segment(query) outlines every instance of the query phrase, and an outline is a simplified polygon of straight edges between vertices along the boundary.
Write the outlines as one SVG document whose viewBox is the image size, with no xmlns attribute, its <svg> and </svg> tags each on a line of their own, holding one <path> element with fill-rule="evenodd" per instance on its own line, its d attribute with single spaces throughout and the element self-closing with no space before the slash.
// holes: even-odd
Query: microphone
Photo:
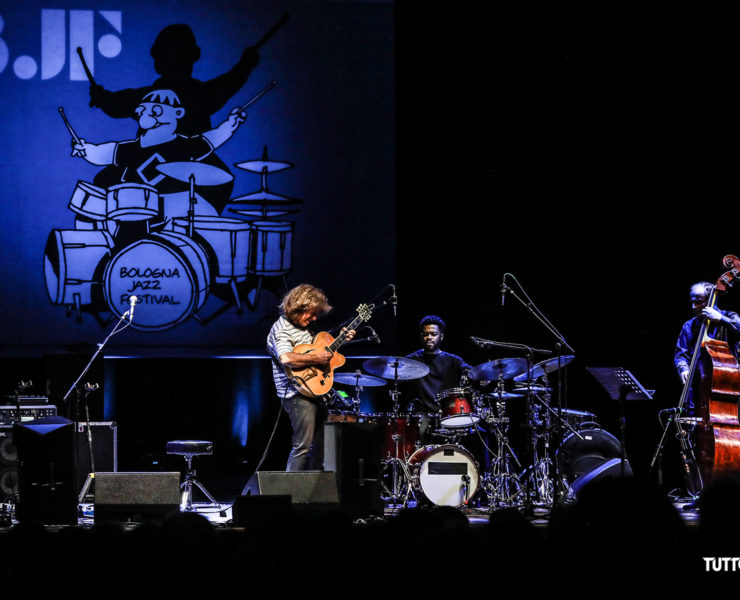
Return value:
<svg viewBox="0 0 740 600">
<path fill-rule="evenodd" d="M 134 309 L 137 302 L 137 297 L 132 295 L 129 299 L 130 303 L 129 318 L 129 322 L 132 322 L 134 313 Z"/>
<path fill-rule="evenodd" d="M 505 303 L 506 291 L 507 293 L 508 288 L 505 283 L 505 279 L 504 278 L 500 287 L 501 297 L 501 306 L 503 307 Z"/>
<path fill-rule="evenodd" d="M 392 294 L 389 300 L 391 304 L 393 309 L 393 314 L 395 318 L 397 315 L 397 301 L 396 290 L 395 285 L 391 284 L 392 290 Z"/>
<path fill-rule="evenodd" d="M 378 334 L 377 333 L 373 328 L 368 326 L 367 328 L 369 329 L 372 335 L 372 336 L 369 341 L 373 341 L 378 344 L 382 343 L 381 342 L 381 341 Z"/>
</svg>

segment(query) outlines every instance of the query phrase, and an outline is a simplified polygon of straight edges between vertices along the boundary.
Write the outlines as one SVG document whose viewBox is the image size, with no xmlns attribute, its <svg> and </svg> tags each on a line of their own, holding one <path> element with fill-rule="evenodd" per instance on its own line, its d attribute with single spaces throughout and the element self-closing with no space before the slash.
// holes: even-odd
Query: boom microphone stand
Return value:
<svg viewBox="0 0 740 600">
<path fill-rule="evenodd" d="M 87 428 L 88 446 L 90 454 L 92 471 L 88 475 L 78 497 L 78 502 L 82 503 L 89 490 L 94 478 L 93 446 L 87 399 L 90 393 L 98 389 L 100 385 L 87 382 L 84 387 L 84 396 L 77 387 L 88 372 L 92 365 L 107 343 L 113 336 L 121 332 L 132 324 L 134 309 L 137 300 L 137 296 L 130 296 L 130 308 L 122 314 L 120 318 L 111 331 L 105 338 L 102 343 L 97 344 L 97 349 L 78 377 L 63 397 L 63 402 L 67 402 L 73 391 L 77 394 L 77 404 L 74 411 L 75 421 L 75 431 L 79 430 L 79 412 L 80 402 L 84 403 L 87 422 Z M 75 465 L 77 464 L 76 447 L 75 443 Z"/>
<path fill-rule="evenodd" d="M 501 286 L 502 302 L 507 292 L 515 299 L 557 339 L 555 346 L 558 358 L 558 372 L 562 367 L 560 360 L 565 348 L 570 354 L 575 354 L 575 350 L 568 344 L 564 337 L 536 306 L 527 294 L 523 287 L 513 274 L 508 273 L 504 273 Z M 555 483 L 553 487 L 553 506 L 557 505 L 562 477 L 557 459 L 554 461 L 555 475 Z M 561 408 L 564 395 L 563 388 L 563 377 L 558 376 L 557 397 L 558 417 L 562 417 Z M 507 276 L 513 281 L 519 290 L 525 299 L 520 298 L 512 288 L 506 285 Z M 530 380 L 527 385 L 531 384 Z"/>
</svg>

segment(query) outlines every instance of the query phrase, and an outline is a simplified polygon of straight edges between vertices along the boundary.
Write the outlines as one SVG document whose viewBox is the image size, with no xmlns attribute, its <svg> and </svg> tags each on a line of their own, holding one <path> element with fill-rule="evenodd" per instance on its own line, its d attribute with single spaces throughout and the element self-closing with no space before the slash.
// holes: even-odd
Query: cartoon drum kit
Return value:
<svg viewBox="0 0 740 600">
<path fill-rule="evenodd" d="M 503 358 L 487 362 L 472 368 L 459 386 L 442 390 L 435 397 L 440 410 L 430 415 L 400 411 L 399 382 L 425 377 L 430 371 L 425 364 L 408 358 L 394 357 L 378 357 L 366 360 L 361 371 L 334 374 L 335 383 L 354 387 L 353 398 L 345 399 L 338 395 L 330 406 L 329 420 L 377 424 L 383 432 L 381 451 L 383 500 L 390 506 L 407 506 L 409 502 L 456 507 L 487 505 L 491 510 L 513 506 L 553 506 L 556 479 L 562 481 L 562 490 L 568 492 L 568 476 L 558 479 L 550 453 L 551 438 L 561 443 L 554 457 L 563 471 L 563 457 L 567 462 L 585 438 L 578 432 L 589 432 L 589 440 L 594 435 L 612 437 L 600 429 L 592 412 L 551 407 L 551 389 L 548 383 L 548 375 L 570 363 L 574 356 L 566 356 L 541 362 L 531 367 L 525 358 Z M 525 406 L 529 465 L 521 463 L 509 440 L 510 413 L 515 405 Z M 361 413 L 359 396 L 364 387 L 385 386 L 389 381 L 393 384 L 389 393 L 394 406 L 389 413 Z M 487 467 L 481 470 L 481 464 L 462 441 L 477 435 L 487 452 Z"/>
<path fill-rule="evenodd" d="M 192 316 L 203 322 L 198 312 L 204 305 L 213 286 L 223 286 L 228 303 L 241 312 L 243 300 L 251 310 L 256 307 L 265 277 L 287 287 L 285 277 L 292 269 L 293 222 L 281 219 L 297 211 L 298 200 L 269 192 L 266 182 L 267 174 L 290 168 L 292 164 L 268 160 L 266 148 L 261 159 L 236 164 L 239 169 L 262 174 L 262 186 L 257 192 L 232 199 L 220 216 L 197 191 L 233 181 L 233 176 L 222 168 L 199 162 L 162 163 L 156 166 L 160 178 L 168 177 L 188 185 L 188 192 L 179 194 L 176 200 L 158 193 L 156 186 L 139 183 L 121 183 L 105 189 L 84 181 L 78 181 L 67 207 L 75 214 L 75 228 L 51 230 L 45 249 L 44 266 L 47 291 L 52 303 L 66 306 L 69 315 L 74 309 L 79 320 L 83 309 L 93 313 L 108 309 L 118 318 L 128 309 L 129 298 L 134 295 L 147 305 L 132 326 L 147 331 L 164 330 L 175 326 Z"/>
</svg>

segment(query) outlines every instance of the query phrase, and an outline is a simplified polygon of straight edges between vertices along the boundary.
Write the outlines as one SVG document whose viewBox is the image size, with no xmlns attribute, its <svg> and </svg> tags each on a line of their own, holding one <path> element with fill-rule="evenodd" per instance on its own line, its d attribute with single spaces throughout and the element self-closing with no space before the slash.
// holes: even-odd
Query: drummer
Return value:
<svg viewBox="0 0 740 600">
<path fill-rule="evenodd" d="M 172 90 L 154 90 L 143 97 L 135 111 L 141 134 L 134 140 L 93 144 L 80 139 L 78 143 L 73 140 L 73 156 L 80 156 L 93 165 L 114 165 L 123 169 L 122 183 L 146 184 L 155 187 L 164 198 L 165 219 L 186 215 L 189 208 L 189 184 L 165 176 L 156 169 L 157 164 L 175 162 L 202 161 L 232 137 L 238 128 L 246 119 L 246 114 L 238 109 L 232 110 L 227 119 L 216 127 L 200 135 L 186 137 L 177 133 L 178 123 L 186 113 L 186 108 L 182 106 L 177 95 Z M 216 215 L 217 211 L 210 203 L 198 201 L 195 206 L 197 214 Z"/>
<path fill-rule="evenodd" d="M 410 411 L 429 415 L 437 412 L 441 408 L 436 398 L 441 391 L 466 384 L 468 371 L 472 368 L 461 357 L 441 350 L 440 346 L 444 338 L 446 324 L 443 319 L 435 315 L 428 315 L 421 319 L 419 326 L 422 348 L 408 355 L 407 358 L 421 362 L 429 367 L 429 373 L 424 377 L 408 381 L 406 393 L 410 400 L 409 406 Z M 425 441 L 425 434 L 429 427 L 429 418 L 422 420 L 421 428 L 422 441 Z"/>
</svg>

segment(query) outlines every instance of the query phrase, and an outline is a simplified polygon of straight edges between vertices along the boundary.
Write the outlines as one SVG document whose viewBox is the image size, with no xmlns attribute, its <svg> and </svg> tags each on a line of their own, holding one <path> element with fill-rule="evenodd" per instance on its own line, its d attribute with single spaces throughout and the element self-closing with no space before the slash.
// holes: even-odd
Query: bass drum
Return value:
<svg viewBox="0 0 740 600">
<path fill-rule="evenodd" d="M 558 461 L 561 472 L 568 482 L 572 483 L 581 476 L 592 472 L 611 460 L 622 458 L 622 445 L 614 436 L 599 428 L 582 429 L 578 434 L 572 433 L 565 438 L 555 454 Z"/>
<path fill-rule="evenodd" d="M 472 455 L 460 445 L 451 445 L 429 446 L 419 448 L 411 457 L 408 462 L 410 468 L 415 489 L 422 494 L 424 498 L 435 505 L 458 507 L 466 504 L 477 492 L 480 481 L 478 465 Z"/>
<path fill-rule="evenodd" d="M 107 264 L 104 275 L 104 294 L 110 309 L 120 318 L 127 309 L 130 296 L 135 295 L 142 306 L 137 309 L 132 324 L 132 328 L 153 331 L 159 331 L 174 327 L 189 317 L 205 303 L 209 289 L 210 272 L 206 253 L 197 243 L 186 236 L 171 231 L 152 234 L 122 249 Z"/>
</svg>

